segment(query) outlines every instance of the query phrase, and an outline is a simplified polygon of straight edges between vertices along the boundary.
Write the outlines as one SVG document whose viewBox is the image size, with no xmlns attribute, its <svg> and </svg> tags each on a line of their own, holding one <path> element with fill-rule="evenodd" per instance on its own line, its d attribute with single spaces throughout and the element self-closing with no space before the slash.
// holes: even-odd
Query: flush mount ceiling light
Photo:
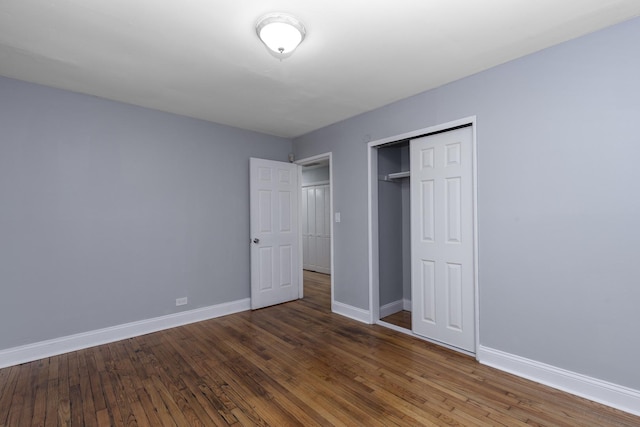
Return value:
<svg viewBox="0 0 640 427">
<path fill-rule="evenodd" d="M 270 53 L 280 59 L 288 57 L 304 39 L 306 34 L 306 30 L 303 24 L 293 16 L 282 13 L 271 13 L 262 17 L 256 24 L 256 32 L 258 36 L 268 49 Z"/>
</svg>

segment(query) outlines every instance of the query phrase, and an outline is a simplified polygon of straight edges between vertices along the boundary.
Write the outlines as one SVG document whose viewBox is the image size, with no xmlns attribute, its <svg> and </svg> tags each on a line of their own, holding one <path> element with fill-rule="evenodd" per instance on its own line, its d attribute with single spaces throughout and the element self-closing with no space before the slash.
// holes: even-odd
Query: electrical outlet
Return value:
<svg viewBox="0 0 640 427">
<path fill-rule="evenodd" d="M 177 298 L 176 301 L 176 306 L 179 306 L 188 304 L 188 299 L 187 297 L 183 297 L 181 298 Z"/>
</svg>

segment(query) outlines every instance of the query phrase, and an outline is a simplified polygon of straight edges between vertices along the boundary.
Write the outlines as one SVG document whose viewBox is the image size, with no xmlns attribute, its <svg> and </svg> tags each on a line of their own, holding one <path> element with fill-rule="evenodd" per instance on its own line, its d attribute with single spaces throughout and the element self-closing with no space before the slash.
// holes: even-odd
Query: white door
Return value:
<svg viewBox="0 0 640 427">
<path fill-rule="evenodd" d="M 472 128 L 466 127 L 410 141 L 411 173 L 412 287 L 412 329 L 417 334 L 467 351 L 475 352 L 474 261 L 473 202 L 473 163 Z"/>
<path fill-rule="evenodd" d="M 303 188 L 302 193 L 302 219 L 303 267 L 308 270 L 330 274 L 330 222 L 331 217 L 330 212 L 330 185 L 318 185 Z"/>
<path fill-rule="evenodd" d="M 299 189 L 298 182 L 299 165 L 282 162 L 250 158 L 250 214 L 251 248 L 251 305 L 253 309 L 286 302 L 299 298 L 301 265 L 299 245 L 300 239 L 298 200 Z"/>
</svg>

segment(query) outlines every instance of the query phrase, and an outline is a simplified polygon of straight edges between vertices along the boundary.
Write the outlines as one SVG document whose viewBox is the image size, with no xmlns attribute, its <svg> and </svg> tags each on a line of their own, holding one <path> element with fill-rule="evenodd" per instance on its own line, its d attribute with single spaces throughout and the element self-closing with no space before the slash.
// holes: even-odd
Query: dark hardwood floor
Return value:
<svg viewBox="0 0 640 427">
<path fill-rule="evenodd" d="M 411 321 L 411 311 L 402 310 L 391 315 L 385 317 L 380 320 L 394 325 L 405 329 L 412 330 Z"/>
<path fill-rule="evenodd" d="M 357 426 L 421 426 L 425 425 L 508 426 L 640 426 L 640 418 L 480 365 L 472 358 L 379 326 L 363 324 L 331 313 L 328 276 L 306 273 L 305 299 L 255 311 L 240 313 L 7 368 L 0 370 L 0 426 L 256 426 L 321 426 L 334 425 Z"/>
</svg>

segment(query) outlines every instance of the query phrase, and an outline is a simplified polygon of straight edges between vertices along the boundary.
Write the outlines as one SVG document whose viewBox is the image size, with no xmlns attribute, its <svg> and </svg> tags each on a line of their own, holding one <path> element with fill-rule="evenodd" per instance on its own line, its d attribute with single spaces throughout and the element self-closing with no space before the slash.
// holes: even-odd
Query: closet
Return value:
<svg viewBox="0 0 640 427">
<path fill-rule="evenodd" d="M 372 194 L 377 196 L 371 204 L 378 222 L 371 224 L 377 232 L 373 252 L 377 256 L 377 289 L 372 285 L 372 294 L 378 297 L 378 320 L 402 328 L 432 341 L 470 353 L 475 351 L 476 342 L 475 279 L 474 185 L 475 171 L 473 126 L 463 125 L 455 128 L 423 134 L 412 138 L 371 146 L 372 172 L 371 179 L 375 181 Z"/>
<path fill-rule="evenodd" d="M 410 215 L 410 172 L 409 141 L 404 141 L 380 147 L 377 151 L 378 159 L 378 207 L 379 271 L 379 288 L 380 318 L 383 319 L 393 314 L 403 311 L 411 312 L 411 237 L 410 230 L 411 226 Z M 394 319 L 388 321 L 407 328 L 411 330 L 410 319 L 408 324 L 398 324 Z"/>
</svg>

